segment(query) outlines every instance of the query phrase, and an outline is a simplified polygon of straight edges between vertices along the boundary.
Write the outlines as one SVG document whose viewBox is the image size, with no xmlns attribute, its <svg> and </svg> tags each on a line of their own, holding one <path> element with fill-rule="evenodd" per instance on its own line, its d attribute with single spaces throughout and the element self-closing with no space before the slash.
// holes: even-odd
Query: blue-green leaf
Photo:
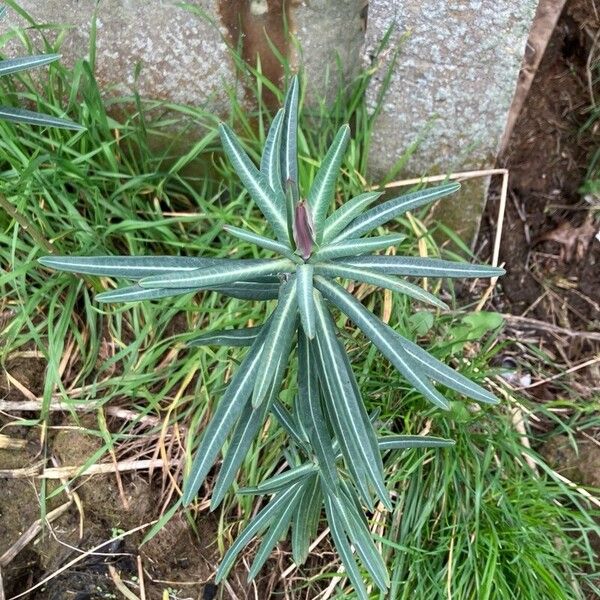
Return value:
<svg viewBox="0 0 600 600">
<path fill-rule="evenodd" d="M 316 535 L 320 518 L 322 498 L 318 475 L 316 474 L 303 483 L 302 495 L 299 503 L 298 508 L 294 514 L 292 525 L 292 546 L 293 558 L 296 565 L 302 565 L 308 556 L 311 541 Z"/>
<path fill-rule="evenodd" d="M 383 192 L 367 192 L 353 198 L 343 204 L 326 219 L 323 228 L 321 244 L 326 245 L 355 218 L 367 207 L 382 196 Z"/>
<path fill-rule="evenodd" d="M 284 106 L 284 114 L 282 127 L 281 158 L 281 176 L 284 187 L 290 182 L 290 190 L 294 205 L 298 202 L 299 198 L 298 184 L 297 145 L 298 117 L 299 93 L 299 81 L 298 76 L 292 76 L 286 96 Z"/>
<path fill-rule="evenodd" d="M 369 253 L 395 246 L 402 242 L 407 237 L 402 234 L 393 234 L 390 235 L 356 239 L 353 238 L 325 246 L 316 252 L 311 259 L 311 262 L 324 261 L 342 257 L 351 257 Z"/>
<path fill-rule="evenodd" d="M 235 282 L 251 280 L 262 275 L 277 275 L 284 272 L 291 272 L 294 268 L 294 263 L 287 259 L 278 259 L 276 260 L 248 260 L 238 261 L 232 264 L 224 263 L 217 267 L 210 267 L 186 271 L 178 271 L 142 278 L 139 282 L 139 286 L 151 288 L 201 287 L 210 288 L 216 286 Z"/>
<path fill-rule="evenodd" d="M 303 438 L 303 432 L 301 426 L 280 401 L 276 400 L 273 404 L 272 408 L 272 412 L 281 426 L 295 443 L 306 452 L 308 453 L 310 450 L 307 443 L 308 440 Z"/>
<path fill-rule="evenodd" d="M 309 339 L 313 339 L 315 335 L 315 314 L 313 294 L 313 269 L 312 265 L 304 264 L 298 267 L 296 271 L 297 275 L 297 303 L 303 329 L 305 334 Z"/>
<path fill-rule="evenodd" d="M 454 440 L 432 436 L 408 435 L 386 435 L 378 437 L 378 445 L 381 451 L 402 449 L 419 448 L 425 448 L 448 447 L 456 445 Z"/>
<path fill-rule="evenodd" d="M 284 109 L 280 109 L 277 113 L 271 124 L 265 143 L 261 160 L 260 170 L 266 177 L 272 190 L 281 197 L 283 198 L 284 192 L 282 185 L 281 170 L 281 144 Z"/>
<path fill-rule="evenodd" d="M 299 480 L 303 480 L 317 473 L 317 467 L 314 463 L 310 462 L 291 468 L 279 474 L 273 476 L 261 482 L 258 486 L 252 487 L 240 488 L 238 491 L 239 494 L 253 495 L 273 493 L 287 487 L 291 484 Z"/>
<path fill-rule="evenodd" d="M 288 238 L 284 199 L 271 188 L 269 181 L 255 166 L 245 152 L 231 129 L 222 122 L 219 127 L 219 131 L 224 150 L 238 176 L 251 197 L 256 203 L 263 214 L 273 228 L 277 238 L 283 243 L 287 243 Z"/>
<path fill-rule="evenodd" d="M 504 269 L 497 267 L 450 261 L 432 258 L 397 256 L 361 256 L 353 258 L 347 258 L 336 262 L 346 265 L 366 269 L 389 275 L 398 275 L 422 277 L 466 278 L 489 277 L 498 277 L 505 273 Z"/>
<path fill-rule="evenodd" d="M 192 347 L 203 346 L 221 346 L 236 347 L 251 346 L 258 336 L 263 326 L 245 328 L 210 331 L 190 340 L 187 345 Z"/>
<path fill-rule="evenodd" d="M 54 127 L 79 131 L 87 129 L 85 127 L 68 119 L 54 117 L 46 114 L 19 108 L 0 106 L 0 119 L 13 122 L 41 126 Z"/>
<path fill-rule="evenodd" d="M 326 214 L 333 199 L 335 188 L 335 184 L 342 162 L 343 158 L 350 136 L 350 129 L 348 125 L 343 125 L 339 130 L 334 139 L 332 144 L 324 158 L 309 191 L 307 200 L 312 209 L 313 220 L 318 243 L 321 239 L 321 232 L 323 228 Z"/>
<path fill-rule="evenodd" d="M 317 347 L 324 377 L 323 386 L 328 390 L 325 400 L 331 404 L 330 413 L 334 411 L 339 415 L 344 437 L 359 441 L 357 454 L 345 457 L 347 463 L 351 461 L 362 465 L 382 502 L 391 509 L 389 497 L 383 479 L 383 467 L 380 455 L 376 448 L 376 439 L 374 431 L 370 423 L 365 423 L 361 413 L 365 410 L 359 406 L 362 401 L 351 381 L 353 375 L 349 373 L 342 355 L 345 351 L 336 337 L 335 326 L 322 301 L 318 299 L 315 303 L 317 322 Z"/>
<path fill-rule="evenodd" d="M 327 277 L 339 277 L 359 281 L 395 291 L 421 301 L 445 309 L 449 308 L 446 304 L 433 295 L 422 288 L 416 285 L 395 277 L 385 275 L 363 268 L 359 268 L 340 262 L 334 262 L 330 263 L 315 264 L 315 273 L 319 275 L 323 275 Z"/>
<path fill-rule="evenodd" d="M 297 321 L 296 278 L 294 277 L 282 286 L 278 304 L 271 317 L 269 329 L 261 355 L 257 370 L 252 402 L 254 407 L 258 407 L 266 396 L 275 373 L 275 366 L 279 360 L 287 360 L 292 344 Z"/>
<path fill-rule="evenodd" d="M 265 529 L 274 521 L 287 512 L 290 507 L 294 509 L 300 497 L 302 489 L 302 485 L 299 483 L 291 486 L 287 489 L 276 495 L 262 511 L 250 522 L 228 550 L 220 564 L 215 577 L 215 583 L 218 584 L 224 578 L 225 578 L 233 565 L 238 554 L 253 538 L 256 535 Z"/>
<path fill-rule="evenodd" d="M 268 328 L 264 328 L 248 352 L 229 384 L 225 393 L 221 399 L 210 422 L 204 432 L 194 458 L 189 474 L 184 483 L 183 500 L 185 506 L 193 500 L 215 460 L 229 433 L 250 397 L 254 385 L 256 370 Z"/>
<path fill-rule="evenodd" d="M 449 405 L 446 399 L 440 394 L 420 371 L 417 366 L 398 342 L 392 329 L 378 319 L 357 300 L 342 287 L 321 277 L 315 277 L 315 284 L 324 296 L 350 318 L 413 386 L 435 405 L 445 410 L 449 410 Z"/>
<path fill-rule="evenodd" d="M 3 60 L 0 61 L 0 76 L 8 75 L 17 72 L 34 68 L 52 63 L 60 58 L 60 54 L 44 54 L 40 55 L 36 55 L 26 56 Z"/>
<path fill-rule="evenodd" d="M 305 335 L 299 335 L 298 352 L 299 393 L 296 402 L 298 404 L 297 413 L 308 436 L 313 450 L 317 458 L 322 479 L 326 485 L 332 489 L 336 487 L 338 479 L 335 454 L 333 450 L 331 436 L 328 432 L 325 419 L 321 407 L 321 400 L 319 392 L 317 369 L 314 363 L 313 348 Z"/>
<path fill-rule="evenodd" d="M 171 288 L 153 289 L 149 289 L 134 285 L 103 292 L 95 296 L 96 301 L 102 303 L 135 302 L 159 299 L 181 295 L 200 291 L 199 288 L 181 288 L 175 289 Z"/>
<path fill-rule="evenodd" d="M 424 205 L 436 199 L 450 194 L 455 192 L 460 188 L 460 184 L 456 182 L 452 182 L 438 186 L 403 195 L 383 203 L 369 210 L 351 222 L 349 226 L 345 229 L 336 237 L 336 241 L 349 238 L 357 238 L 373 230 L 377 227 L 409 211 Z"/>
<path fill-rule="evenodd" d="M 273 251 L 286 257 L 295 262 L 300 262 L 299 258 L 290 248 L 288 244 L 284 244 L 247 230 L 231 226 L 224 226 L 224 230 L 238 238 L 256 245 L 265 249 Z"/>
</svg>

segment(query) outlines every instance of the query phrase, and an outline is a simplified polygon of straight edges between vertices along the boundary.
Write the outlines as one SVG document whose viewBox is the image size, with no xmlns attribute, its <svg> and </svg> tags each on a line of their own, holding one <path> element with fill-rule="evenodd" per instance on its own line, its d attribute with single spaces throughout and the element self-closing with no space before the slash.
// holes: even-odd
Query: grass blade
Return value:
<svg viewBox="0 0 600 600">
<path fill-rule="evenodd" d="M 366 269 L 389 275 L 398 275 L 422 277 L 466 278 L 489 277 L 497 277 L 506 273 L 503 268 L 452 261 L 431 258 L 396 256 L 360 256 L 355 258 L 345 259 L 339 262 L 345 265 Z"/>
<path fill-rule="evenodd" d="M 321 242 L 323 245 L 327 244 L 341 231 L 360 214 L 367 207 L 383 195 L 383 192 L 368 192 L 359 195 L 346 202 L 336 210 L 325 220 L 323 229 Z"/>
<path fill-rule="evenodd" d="M 321 277 L 315 277 L 315 285 L 327 299 L 334 304 L 354 322 L 404 377 L 421 393 L 436 406 L 445 410 L 450 409 L 447 401 L 433 386 L 426 377 L 422 375 L 420 371 L 394 336 L 394 331 L 378 319 L 371 313 L 357 300 L 342 287 Z"/>
<path fill-rule="evenodd" d="M 328 245 L 322 248 L 313 255 L 312 262 L 329 260 L 342 257 L 350 257 L 373 252 L 397 245 L 407 238 L 402 234 L 393 234 L 390 235 L 359 239 L 350 239 L 342 241 L 338 243 Z"/>
<path fill-rule="evenodd" d="M 277 275 L 283 272 L 290 272 L 295 264 L 287 259 L 279 259 L 277 260 L 243 260 L 229 265 L 225 262 L 218 267 L 210 267 L 188 271 L 178 271 L 142 278 L 138 283 L 143 287 L 153 288 L 198 287 L 209 287 L 241 281 L 247 281 L 261 275 Z"/>
<path fill-rule="evenodd" d="M 254 407 L 259 406 L 266 396 L 274 376 L 275 366 L 279 360 L 285 360 L 289 354 L 296 326 L 296 313 L 297 309 L 296 296 L 296 277 L 282 285 L 278 304 L 272 315 L 268 332 L 257 369 L 252 401 Z"/>
<path fill-rule="evenodd" d="M 308 264 L 302 264 L 297 269 L 297 303 L 303 329 L 305 334 L 309 339 L 313 339 L 315 335 L 315 314 L 313 292 L 313 267 Z"/>
<path fill-rule="evenodd" d="M 281 243 L 286 243 L 288 237 L 284 198 L 271 189 L 268 179 L 257 169 L 243 149 L 232 130 L 222 122 L 219 126 L 219 132 L 224 150 L 240 180 L 267 220 L 273 228 L 277 238 Z"/>
<path fill-rule="evenodd" d="M 401 215 L 408 211 L 412 210 L 431 202 L 436 199 L 456 192 L 461 186 L 457 181 L 403 195 L 383 203 L 369 210 L 357 218 L 334 239 L 338 241 L 349 238 L 356 238 Z"/>
<path fill-rule="evenodd" d="M 346 148 L 350 138 L 350 129 L 348 125 L 343 125 L 339 130 L 323 160 L 309 191 L 307 200 L 312 212 L 317 241 L 320 242 L 326 214 L 334 196 L 335 188 L 335 184 L 339 173 Z"/>
<path fill-rule="evenodd" d="M 327 277 L 338 277 L 368 283 L 384 288 L 389 289 L 443 309 L 448 309 L 447 305 L 432 294 L 417 285 L 407 282 L 396 277 L 385 275 L 363 268 L 359 268 L 340 262 L 332 262 L 334 263 L 315 264 L 315 272 L 319 275 L 323 275 Z"/>
</svg>

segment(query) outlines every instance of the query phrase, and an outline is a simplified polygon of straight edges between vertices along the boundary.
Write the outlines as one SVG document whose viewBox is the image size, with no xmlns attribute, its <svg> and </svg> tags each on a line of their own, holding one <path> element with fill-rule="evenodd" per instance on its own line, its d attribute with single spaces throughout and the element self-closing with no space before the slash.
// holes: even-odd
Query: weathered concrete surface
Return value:
<svg viewBox="0 0 600 600">
<path fill-rule="evenodd" d="M 307 91 L 308 99 L 316 102 L 321 99 L 332 100 L 338 90 L 340 85 L 351 80 L 361 68 L 361 53 L 364 43 L 368 3 L 364 0 L 305 0 L 294 5 L 291 17 L 292 31 L 298 42 L 300 48 L 292 46 L 292 64 L 303 67 L 307 75 Z"/>
<path fill-rule="evenodd" d="M 208 108 L 220 112 L 226 111 L 229 103 L 225 87 L 233 85 L 236 80 L 223 36 L 226 32 L 199 15 L 178 6 L 177 0 L 101 0 L 97 6 L 96 76 L 103 90 L 110 96 L 129 95 L 135 87 L 144 98 L 161 99 Z M 37 23 L 56 23 L 70 26 L 61 49 L 64 63 L 68 65 L 88 54 L 91 25 L 96 4 L 94 0 L 21 0 L 20 4 Z M 216 0 L 195 0 L 192 4 L 211 17 L 217 14 Z M 3 26 L 27 26 L 26 22 L 9 9 L 7 19 Z M 141 67 L 136 82 L 135 77 L 137 65 Z"/>
<path fill-rule="evenodd" d="M 375 173 L 384 173 L 407 148 L 430 125 L 417 151 L 408 163 L 409 171 L 416 172 L 446 171 L 464 167 L 476 167 L 493 162 L 505 125 L 523 56 L 528 32 L 536 6 L 536 0 L 402 0 L 375 0 L 370 2 L 364 59 L 369 64 L 369 57 L 389 27 L 394 25 L 393 43 L 401 45 L 400 54 L 392 74 L 389 89 L 379 118 L 376 123 L 372 145 L 371 166 Z M 370 101 L 374 103 L 385 75 L 385 62 L 374 78 L 369 94 Z"/>
</svg>

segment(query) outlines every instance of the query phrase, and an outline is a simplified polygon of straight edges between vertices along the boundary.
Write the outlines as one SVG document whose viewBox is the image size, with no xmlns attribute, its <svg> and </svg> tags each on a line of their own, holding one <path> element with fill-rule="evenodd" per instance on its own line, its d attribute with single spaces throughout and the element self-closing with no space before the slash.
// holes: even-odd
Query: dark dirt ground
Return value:
<svg viewBox="0 0 600 600">
<path fill-rule="evenodd" d="M 592 0 L 573 0 L 568 3 L 550 42 L 508 146 L 498 165 L 510 168 L 511 176 L 501 257 L 507 269 L 493 307 L 500 312 L 524 316 L 568 330 L 600 331 L 600 243 L 594 239 L 590 205 L 579 191 L 593 149 L 598 147 L 600 132 L 579 133 L 591 101 L 587 80 L 587 60 L 594 42 L 589 33 L 600 29 Z M 11 560 L 3 564 L 3 555 L 39 517 L 40 480 L 8 478 L 4 473 L 0 498 L 0 570 L 7 599 L 25 590 L 96 545 L 114 536 L 117 531 L 133 529 L 156 518 L 162 504 L 160 475 L 124 474 L 118 479 L 112 474 L 78 479 L 74 492 L 84 508 L 82 514 L 74 504 Z M 93 600 L 119 597 L 114 576 L 123 580 L 138 578 L 138 554 L 145 569 L 146 598 L 163 600 L 162 589 L 171 588 L 174 599 L 261 598 L 273 570 L 268 565 L 256 588 L 246 586 L 244 570 L 230 578 L 232 588 L 217 590 L 211 582 L 219 552 L 213 543 L 219 523 L 211 515 L 195 521 L 196 533 L 182 517 L 174 517 L 153 541 L 141 547 L 142 532 L 100 549 L 103 556 L 89 556 L 26 597 L 30 600 Z M 100 440 L 85 433 L 85 415 L 76 422 L 70 417 L 56 415 L 48 432 L 50 457 L 40 456 L 39 433 L 31 427 L 7 427 L 1 433 L 28 442 L 20 449 L 0 449 L 0 472 L 28 467 L 53 457 L 59 466 L 80 465 L 99 447 Z M 579 461 L 560 439 L 545 451 L 550 462 L 563 468 L 568 478 L 590 485 L 598 485 L 598 445 L 586 443 Z M 583 337 L 551 336 L 534 326 L 531 334 L 545 338 L 544 349 L 567 365 L 598 353 L 600 342 Z M 44 363 L 31 357 L 6 363 L 6 371 L 18 370 L 21 382 L 35 395 L 42 393 Z M 492 187 L 478 245 L 490 248 L 496 226 L 498 190 Z M 591 368 L 580 371 L 574 384 L 578 393 L 589 394 L 600 380 L 600 374 Z M 18 400 L 24 396 L 0 378 L 0 398 Z M 49 512 L 70 500 L 65 491 L 56 494 L 46 505 Z M 552 396 L 554 390 L 550 384 L 535 390 L 541 400 Z M 47 480 L 47 492 L 58 489 L 60 480 Z M 84 524 L 82 540 L 79 535 L 81 518 Z"/>
</svg>

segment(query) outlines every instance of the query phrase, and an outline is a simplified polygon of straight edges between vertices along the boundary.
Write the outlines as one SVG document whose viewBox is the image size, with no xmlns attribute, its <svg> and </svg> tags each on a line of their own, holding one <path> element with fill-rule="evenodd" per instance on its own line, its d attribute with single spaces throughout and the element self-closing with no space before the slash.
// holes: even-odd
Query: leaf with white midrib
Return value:
<svg viewBox="0 0 600 600">
<path fill-rule="evenodd" d="M 285 511 L 291 505 L 293 505 L 303 486 L 299 483 L 292 486 L 276 495 L 262 511 L 258 513 L 246 527 L 227 551 L 223 559 L 220 564 L 215 577 L 215 583 L 218 584 L 227 575 L 240 551 L 252 540 L 254 536 L 266 528 Z"/>
<path fill-rule="evenodd" d="M 314 463 L 310 462 L 287 470 L 282 473 L 273 476 L 261 482 L 258 486 L 239 488 L 238 493 L 242 495 L 252 495 L 273 493 L 299 480 L 303 480 L 317 473 L 317 467 Z"/>
<path fill-rule="evenodd" d="M 315 536 L 321 510 L 321 501 L 318 474 L 316 474 L 304 482 L 298 508 L 294 515 L 292 525 L 292 549 L 294 562 L 298 565 L 303 564 L 308 556 L 311 540 Z"/>
<path fill-rule="evenodd" d="M 284 114 L 282 128 L 281 157 L 281 171 L 282 183 L 291 182 L 293 186 L 293 191 L 294 201 L 297 201 L 298 190 L 297 151 L 298 108 L 299 100 L 299 83 L 298 76 L 292 76 L 286 96 L 284 106 Z"/>
<path fill-rule="evenodd" d="M 361 256 L 333 261 L 340 264 L 379 272 L 384 274 L 423 277 L 465 278 L 488 277 L 496 277 L 505 274 L 504 269 L 497 267 L 422 257 L 413 257 L 385 255 L 386 256 Z"/>
<path fill-rule="evenodd" d="M 185 505 L 189 504 L 194 498 L 213 464 L 227 436 L 251 395 L 254 383 L 256 370 L 264 340 L 268 332 L 268 328 L 264 328 L 246 355 L 229 384 L 225 393 L 221 399 L 213 416 L 203 434 L 192 464 L 189 474 L 184 483 L 183 501 Z"/>
<path fill-rule="evenodd" d="M 224 230 L 236 237 L 260 247 L 280 254 L 292 260 L 297 260 L 297 256 L 293 253 L 288 244 L 284 244 L 261 235 L 247 230 L 232 226 L 224 226 Z"/>
<path fill-rule="evenodd" d="M 296 325 L 297 304 L 296 299 L 296 290 L 297 282 L 295 276 L 282 286 L 277 306 L 272 315 L 268 333 L 261 354 L 257 370 L 252 401 L 254 407 L 260 405 L 267 393 L 274 376 L 274 367 L 281 358 L 287 358 L 293 341 L 293 336 Z"/>
<path fill-rule="evenodd" d="M 324 224 L 325 216 L 333 198 L 335 189 L 335 184 L 342 162 L 343 158 L 350 136 L 350 129 L 348 125 L 343 125 L 338 131 L 330 147 L 323 160 L 309 191 L 307 201 L 312 210 L 313 220 L 317 237 L 317 242 L 320 242 L 322 238 L 321 232 Z"/>
<path fill-rule="evenodd" d="M 325 221 L 323 229 L 322 239 L 321 241 L 322 245 L 326 245 L 355 218 L 367 207 L 380 197 L 384 192 L 368 192 L 359 195 L 346 202 L 332 213 Z"/>
<path fill-rule="evenodd" d="M 319 263 L 315 264 L 315 273 L 329 277 L 337 277 L 359 281 L 395 291 L 413 298 L 422 302 L 428 303 L 443 309 L 448 309 L 447 305 L 432 294 L 420 287 L 416 285 L 393 276 L 386 275 L 363 268 L 356 267 L 339 262 L 333 262 L 329 263 Z"/>
<path fill-rule="evenodd" d="M 304 332 L 309 339 L 313 339 L 315 335 L 315 314 L 313 292 L 313 266 L 308 264 L 303 264 L 298 267 L 296 271 L 297 283 L 297 298 L 298 308 Z"/>
<path fill-rule="evenodd" d="M 369 232 L 408 211 L 413 210 L 436 199 L 455 192 L 460 188 L 460 183 L 454 182 L 403 195 L 383 203 L 369 210 L 358 217 L 334 239 L 337 241 L 348 238 L 355 238 Z"/>
<path fill-rule="evenodd" d="M 210 267 L 188 271 L 180 271 L 142 278 L 139 282 L 139 286 L 151 288 L 204 287 L 206 288 L 241 281 L 251 280 L 260 275 L 276 275 L 283 272 L 290 272 L 295 264 L 287 259 L 278 259 L 276 260 L 254 260 L 244 261 L 240 264 L 236 263 L 232 265 L 223 264 L 217 267 Z"/>
<path fill-rule="evenodd" d="M 315 277 L 315 284 L 324 296 L 350 318 L 413 386 L 436 406 L 445 410 L 450 409 L 447 401 L 421 373 L 417 366 L 407 355 L 403 349 L 394 338 L 392 329 L 381 321 L 366 309 L 363 305 L 344 289 L 337 284 L 321 277 Z"/>
<path fill-rule="evenodd" d="M 3 76 L 30 69 L 46 65 L 60 59 L 60 54 L 42 54 L 40 55 L 35 55 L 25 56 L 2 60 L 0 62 L 0 76 Z"/>
<path fill-rule="evenodd" d="M 255 327 L 210 331 L 194 338 L 187 342 L 187 346 L 205 346 L 209 345 L 220 346 L 237 347 L 250 346 L 257 338 L 261 330 L 262 326 Z"/>
<path fill-rule="evenodd" d="M 349 239 L 333 244 L 326 245 L 316 252 L 311 258 L 311 262 L 319 262 L 344 257 L 352 257 L 373 252 L 395 246 L 402 242 L 407 237 L 402 234 L 391 234 L 391 235 L 372 237 L 374 238 Z"/>
<path fill-rule="evenodd" d="M 378 437 L 378 445 L 381 451 L 388 450 L 408 449 L 417 448 L 426 448 L 449 447 L 456 445 L 454 440 L 432 436 L 410 435 L 387 435 Z"/>
<path fill-rule="evenodd" d="M 231 129 L 226 124 L 220 123 L 219 132 L 224 150 L 234 169 L 250 196 L 254 200 L 265 217 L 273 228 L 276 235 L 280 242 L 286 243 L 287 237 L 287 221 L 285 215 L 284 198 L 272 190 L 267 177 L 258 170 L 247 155 Z"/>
<path fill-rule="evenodd" d="M 265 143 L 261 159 L 260 170 L 266 177 L 272 190 L 283 198 L 284 194 L 282 185 L 280 160 L 281 146 L 282 126 L 284 114 L 284 109 L 279 109 L 271 124 Z"/>
<path fill-rule="evenodd" d="M 81 131 L 86 129 L 84 126 L 65 118 L 54 117 L 46 114 L 19 108 L 0 106 L 0 120 L 4 120 L 13 122 L 33 125 L 37 126 L 52 127 Z"/>
</svg>

